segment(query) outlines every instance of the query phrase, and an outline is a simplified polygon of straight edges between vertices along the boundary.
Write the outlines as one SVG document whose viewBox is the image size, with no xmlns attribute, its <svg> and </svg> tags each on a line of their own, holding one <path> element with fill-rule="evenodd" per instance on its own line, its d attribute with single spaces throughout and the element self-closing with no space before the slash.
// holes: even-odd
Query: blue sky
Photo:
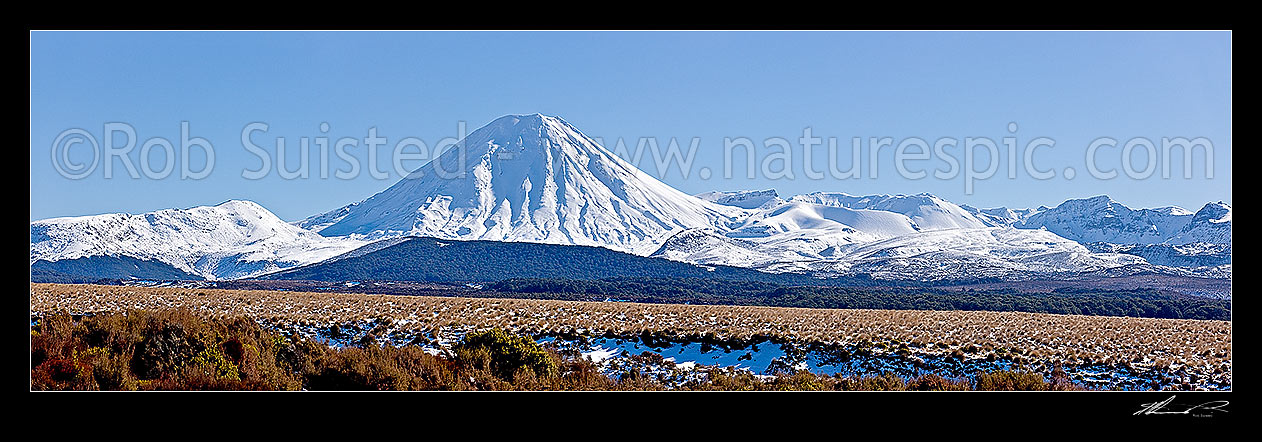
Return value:
<svg viewBox="0 0 1262 442">
<path fill-rule="evenodd" d="M 1231 201 L 1231 37 L 1229 33 L 1067 32 L 613 32 L 258 33 L 137 32 L 31 33 L 31 219 L 215 204 L 230 199 L 255 200 L 286 220 L 295 220 L 365 198 L 393 184 L 400 176 L 378 179 L 364 173 L 355 179 L 283 179 L 275 172 L 259 180 L 242 179 L 242 171 L 257 169 L 261 161 L 242 146 L 241 131 L 250 122 L 266 122 L 270 128 L 254 142 L 272 151 L 275 138 L 284 138 L 294 160 L 299 137 L 364 138 L 372 127 L 391 144 L 405 136 L 429 142 L 456 135 L 459 120 L 471 131 L 501 115 L 537 112 L 559 116 L 608 145 L 622 137 L 632 150 L 640 137 L 653 137 L 664 145 L 673 136 L 686 148 L 694 136 L 700 143 L 688 178 L 675 166 L 659 178 L 689 194 L 713 190 L 773 188 L 786 195 L 816 191 L 840 191 L 854 194 L 930 192 L 958 203 L 979 206 L 1035 207 L 1103 193 L 1133 207 L 1178 205 L 1194 210 L 1209 201 Z M 1057 177 L 1040 181 L 1021 173 L 1009 180 L 1005 169 L 966 192 L 965 179 L 905 178 L 895 173 L 893 147 L 881 151 L 875 179 L 867 170 L 860 179 L 806 179 L 798 138 L 806 126 L 818 137 L 837 137 L 847 160 L 851 137 L 923 138 L 931 144 L 941 137 L 1016 137 L 1019 147 L 1039 136 L 1055 139 L 1055 146 L 1034 151 L 1038 169 L 1055 169 Z M 216 167 L 206 179 L 179 179 L 179 168 L 165 179 L 128 178 L 118 161 L 113 179 L 104 179 L 103 166 L 83 179 L 66 179 L 54 169 L 52 144 L 64 131 L 79 127 L 103 143 L 105 123 L 122 122 L 134 127 L 138 141 L 131 157 L 138 163 L 140 144 L 155 136 L 179 143 L 181 121 L 214 146 Z M 1199 162 L 1192 179 L 1182 179 L 1182 158 L 1170 158 L 1175 177 L 1163 180 L 1160 170 L 1148 179 L 1094 179 L 1083 167 L 1087 145 L 1101 136 L 1120 140 L 1118 147 L 1099 149 L 1101 168 L 1118 169 L 1125 140 L 1204 136 L 1213 143 L 1214 178 L 1207 180 Z M 795 179 L 723 178 L 724 137 L 747 137 L 760 147 L 769 136 L 793 141 Z M 948 167 L 936 158 L 911 168 L 930 172 Z M 160 148 L 149 158 L 151 169 L 162 170 L 165 157 Z M 390 169 L 389 148 L 377 157 L 381 169 Z M 638 165 L 657 176 L 650 153 Z M 823 170 L 824 150 L 817 150 L 815 170 Z M 1076 167 L 1075 179 L 1062 177 L 1065 167 Z M 81 144 L 70 158 L 89 158 Z M 713 170 L 711 179 L 700 179 L 700 168 Z M 189 161 L 198 168 L 202 155 L 196 151 Z M 1016 135 L 1007 132 L 1009 122 L 1019 123 Z M 367 159 L 362 143 L 352 154 Z"/>
</svg>

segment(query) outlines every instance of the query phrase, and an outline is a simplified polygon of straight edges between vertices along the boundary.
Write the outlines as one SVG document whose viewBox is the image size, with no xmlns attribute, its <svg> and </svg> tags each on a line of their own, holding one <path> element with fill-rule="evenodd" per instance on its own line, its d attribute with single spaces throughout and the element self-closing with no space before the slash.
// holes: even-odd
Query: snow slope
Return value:
<svg viewBox="0 0 1262 442">
<path fill-rule="evenodd" d="M 1018 226 L 1032 214 L 1038 211 L 1035 209 L 1012 209 L 1004 207 L 981 209 L 966 205 L 960 205 L 960 207 L 991 227 L 1009 227 Z"/>
<path fill-rule="evenodd" d="M 880 195 L 856 196 L 843 193 L 817 192 L 809 194 L 794 196 L 790 200 L 844 208 L 873 210 L 897 213 L 907 216 L 914 224 L 917 230 L 928 230 L 987 227 L 989 225 L 959 206 L 935 196 L 925 193 L 914 195 Z"/>
<path fill-rule="evenodd" d="M 755 209 L 773 207 L 784 202 L 772 188 L 767 190 L 747 191 L 713 191 L 695 195 L 697 197 L 704 200 L 718 204 L 743 208 L 748 209 Z"/>
<path fill-rule="evenodd" d="M 166 263 L 180 270 L 209 279 L 228 279 L 246 277 L 276 270 L 323 260 L 363 245 L 363 241 L 346 238 L 328 238 L 286 223 L 254 202 L 233 200 L 218 205 L 178 209 L 169 209 L 136 215 L 122 213 L 47 219 L 30 223 L 30 259 L 32 263 L 41 260 L 51 261 L 100 256 L 114 257 L 123 256 Z"/>
<path fill-rule="evenodd" d="M 727 236 L 740 237 L 764 237 L 786 232 L 813 230 L 846 238 L 846 242 L 863 242 L 918 232 L 919 229 L 914 221 L 903 214 L 877 210 L 853 209 L 794 201 L 785 203 L 753 214 L 731 232 Z"/>
<path fill-rule="evenodd" d="M 1179 244 L 1177 245 L 1200 243 L 1223 244 L 1230 244 L 1232 228 L 1231 224 L 1231 207 L 1220 201 L 1207 204 L 1194 215 L 1189 222 L 1172 237 L 1163 242 L 1167 244 Z"/>
<path fill-rule="evenodd" d="M 754 239 L 727 237 L 716 232 L 700 229 L 680 233 L 665 243 L 653 256 L 701 264 L 722 264 L 749 267 L 776 272 L 790 271 L 832 275 L 868 275 L 878 279 L 935 281 L 981 278 L 1022 279 L 1038 276 L 1080 273 L 1121 266 L 1146 264 L 1143 258 L 1126 254 L 1094 253 L 1081 245 L 1044 230 L 1028 230 L 1008 228 L 970 228 L 966 229 L 945 229 L 902 235 L 875 241 L 832 246 L 827 237 L 804 238 L 797 231 L 794 238 L 779 237 Z M 785 242 L 796 241 L 795 247 L 787 248 Z"/>
<path fill-rule="evenodd" d="M 1231 264 L 1232 250 L 1231 243 L 1221 244 L 1205 242 L 1197 242 L 1185 244 L 1135 244 L 1125 245 L 1105 243 L 1085 243 L 1086 248 L 1099 252 L 1123 253 L 1142 257 L 1151 264 L 1164 266 L 1196 268 L 1222 266 Z"/>
<path fill-rule="evenodd" d="M 826 269 L 843 273 L 862 273 L 885 279 L 944 280 L 963 276 L 977 278 L 987 277 L 1004 278 L 1022 274 L 1038 274 L 1079 273 L 1120 266 L 1145 263 L 1144 259 L 1131 255 L 1104 253 L 1093 253 L 1082 245 L 1043 230 L 1027 230 L 1007 228 L 978 228 L 941 230 L 899 237 L 845 249 L 836 259 L 809 265 L 814 270 Z"/>
</svg>

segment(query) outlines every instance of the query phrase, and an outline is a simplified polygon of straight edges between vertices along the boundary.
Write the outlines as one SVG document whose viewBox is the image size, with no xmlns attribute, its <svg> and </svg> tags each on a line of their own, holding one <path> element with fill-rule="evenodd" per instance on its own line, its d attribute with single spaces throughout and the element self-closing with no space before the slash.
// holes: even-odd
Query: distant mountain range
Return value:
<svg viewBox="0 0 1262 442">
<path fill-rule="evenodd" d="M 1020 228 L 1042 228 L 1067 238 L 1082 242 L 1106 242 L 1118 244 L 1153 244 L 1230 243 L 1231 208 L 1222 202 L 1208 203 L 1195 213 L 1182 208 L 1173 206 L 1151 209 L 1131 209 L 1102 195 L 1085 199 L 1069 200 L 1053 208 L 1041 208 L 1030 213 L 1020 220 Z"/>
<path fill-rule="evenodd" d="M 678 233 L 652 255 L 695 263 L 735 265 L 779 272 L 791 271 L 846 275 L 863 274 L 885 279 L 941 280 L 964 277 L 1022 278 L 1037 275 L 1047 277 L 1128 266 L 1166 266 L 1199 269 L 1206 275 L 1230 274 L 1230 206 L 1220 202 L 1207 204 L 1197 214 L 1177 207 L 1133 210 L 1104 196 L 1066 201 L 1054 208 L 1021 209 L 997 208 L 981 209 L 958 205 L 929 194 L 859 196 L 833 192 L 819 192 L 782 199 L 774 190 L 709 192 L 697 196 L 721 204 L 756 208 L 744 223 L 731 229 L 694 229 Z"/>
<path fill-rule="evenodd" d="M 625 266 L 665 275 L 702 274 L 748 275 L 745 269 L 777 274 L 915 281 L 1054 278 L 1090 272 L 1147 271 L 1218 277 L 1230 276 L 1231 207 L 1221 202 L 1207 204 L 1195 212 L 1176 207 L 1134 210 L 1105 196 L 1068 200 L 1053 208 L 1021 209 L 964 207 L 929 194 L 856 196 L 835 191 L 782 197 L 773 190 L 709 192 L 692 197 L 640 171 L 559 118 L 534 114 L 504 116 L 481 128 L 408 177 L 372 197 L 289 224 L 250 201 L 230 201 L 214 206 L 164 210 L 136 215 L 114 214 L 49 219 L 31 222 L 32 278 L 232 279 L 263 276 L 279 278 L 310 277 L 391 280 L 479 280 L 492 275 L 520 277 L 625 275 L 623 270 L 599 266 Z M 563 246 L 593 246 L 626 253 L 608 256 Z M 541 242 L 549 247 L 495 245 Z M 486 261 L 481 254 L 494 254 L 499 260 Z"/>
</svg>

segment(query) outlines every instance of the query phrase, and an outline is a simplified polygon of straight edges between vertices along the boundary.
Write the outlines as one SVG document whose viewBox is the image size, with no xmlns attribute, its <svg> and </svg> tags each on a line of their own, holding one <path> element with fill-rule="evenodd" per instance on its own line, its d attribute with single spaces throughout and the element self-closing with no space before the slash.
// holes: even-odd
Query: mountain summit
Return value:
<svg viewBox="0 0 1262 442">
<path fill-rule="evenodd" d="M 458 239 L 535 242 L 603 246 L 619 250 L 649 253 L 672 232 L 699 227 L 724 228 L 743 215 L 742 209 L 708 202 L 681 192 L 635 168 L 560 118 L 538 114 L 502 116 L 472 133 L 449 150 L 389 188 L 365 200 L 302 221 L 297 224 L 329 236 L 355 235 L 370 238 L 408 235 Z"/>
</svg>

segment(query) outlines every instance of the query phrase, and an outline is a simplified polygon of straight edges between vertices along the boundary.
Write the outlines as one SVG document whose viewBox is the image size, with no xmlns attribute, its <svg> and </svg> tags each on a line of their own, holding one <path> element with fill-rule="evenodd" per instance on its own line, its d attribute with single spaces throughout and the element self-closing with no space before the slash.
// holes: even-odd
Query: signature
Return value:
<svg viewBox="0 0 1262 442">
<path fill-rule="evenodd" d="M 1178 409 L 1176 408 L 1185 406 L 1177 404 L 1171 406 L 1171 403 L 1177 395 L 1173 395 L 1164 401 L 1144 404 L 1142 409 L 1134 413 L 1134 415 L 1184 415 L 1207 416 L 1213 412 L 1228 412 L 1222 408 L 1228 405 L 1229 401 L 1211 401 L 1188 407 Z"/>
</svg>

